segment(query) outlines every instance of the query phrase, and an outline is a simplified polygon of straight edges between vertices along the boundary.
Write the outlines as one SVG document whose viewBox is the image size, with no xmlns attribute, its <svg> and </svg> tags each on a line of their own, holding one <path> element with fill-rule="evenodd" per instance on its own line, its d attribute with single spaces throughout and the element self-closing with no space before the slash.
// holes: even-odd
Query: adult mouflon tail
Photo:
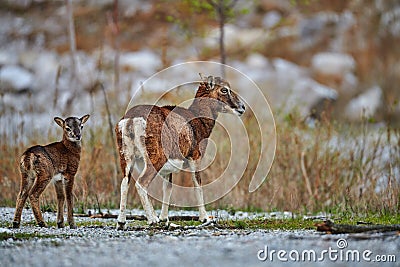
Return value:
<svg viewBox="0 0 400 267">
<path fill-rule="evenodd" d="M 13 223 L 13 228 L 19 228 L 21 220 L 22 211 L 28 196 L 30 201 L 35 218 L 39 226 L 45 227 L 46 223 L 43 219 L 39 204 L 39 197 L 52 179 L 54 181 L 57 197 L 58 206 L 57 219 L 57 226 L 60 228 L 64 227 L 64 217 L 63 219 L 65 197 L 67 200 L 67 218 L 70 228 L 76 228 L 73 217 L 73 196 L 72 192 L 73 188 L 74 178 L 79 166 L 81 151 L 81 142 L 83 125 L 88 119 L 90 115 L 86 115 L 80 118 L 74 117 L 69 117 L 64 120 L 58 117 L 54 118 L 55 122 L 63 129 L 63 136 L 62 141 L 49 144 L 44 146 L 38 145 L 28 148 L 21 157 L 20 164 L 21 181 Z"/>
<path fill-rule="evenodd" d="M 231 113 L 241 116 L 245 110 L 244 104 L 236 93 L 232 91 L 229 82 L 219 77 L 210 76 L 206 77 L 201 76 L 202 80 L 198 88 L 193 102 L 189 108 L 174 106 L 139 105 L 130 108 L 116 126 L 116 133 L 121 167 L 124 177 L 121 184 L 121 190 L 120 213 L 118 217 L 118 229 L 124 229 L 126 222 L 126 217 L 125 213 L 128 189 L 132 176 L 132 171 L 135 166 L 140 174 L 135 184 L 137 190 L 149 224 L 153 224 L 162 221 L 168 221 L 168 209 L 172 188 L 172 173 L 178 172 L 182 167 L 187 166 L 191 169 L 195 195 L 199 206 L 199 220 L 204 221 L 209 220 L 204 205 L 200 174 L 197 167 L 207 146 L 206 140 L 210 136 L 219 113 Z M 148 196 L 148 187 L 157 174 L 163 176 L 163 200 L 161 214 L 157 217 Z"/>
</svg>

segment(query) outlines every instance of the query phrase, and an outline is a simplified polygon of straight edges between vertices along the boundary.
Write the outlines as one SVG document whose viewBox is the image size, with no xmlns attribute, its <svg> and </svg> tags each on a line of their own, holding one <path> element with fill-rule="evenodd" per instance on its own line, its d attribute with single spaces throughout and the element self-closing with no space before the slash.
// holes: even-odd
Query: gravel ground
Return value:
<svg viewBox="0 0 400 267">
<path fill-rule="evenodd" d="M 11 238 L 0 242 L 0 266 L 109 266 L 125 264 L 132 266 L 243 266 L 297 266 L 301 264 L 312 266 L 399 266 L 400 256 L 400 239 L 398 233 L 343 235 L 328 235 L 319 233 L 315 231 L 275 231 L 261 230 L 257 231 L 241 230 L 195 229 L 157 230 L 153 229 L 117 231 L 113 226 L 114 222 L 106 219 L 99 219 L 77 218 L 77 222 L 87 220 L 93 222 L 93 226 L 87 226 L 72 230 L 67 227 L 63 229 L 49 228 L 45 229 L 34 226 L 24 226 L 19 229 L 0 228 L 0 232 L 19 233 L 33 233 L 52 236 L 44 238 L 35 237 L 28 240 L 16 240 Z M 14 208 L 0 208 L 0 225 L 11 224 Z M 29 221 L 33 218 L 30 211 L 24 210 L 23 221 Z M 46 213 L 45 217 L 50 221 L 56 216 L 52 213 Z M 193 214 L 186 210 L 176 214 Z M 241 216 L 253 216 L 244 212 Z M 360 260 L 356 260 L 359 254 Z M 315 251 L 315 261 L 313 256 Z M 381 260 L 386 262 L 376 262 Z"/>
</svg>

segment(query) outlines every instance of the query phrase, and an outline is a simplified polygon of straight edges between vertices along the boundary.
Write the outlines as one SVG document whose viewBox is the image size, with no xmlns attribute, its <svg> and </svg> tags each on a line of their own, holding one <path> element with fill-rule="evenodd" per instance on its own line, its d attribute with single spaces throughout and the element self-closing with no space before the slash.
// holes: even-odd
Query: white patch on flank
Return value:
<svg viewBox="0 0 400 267">
<path fill-rule="evenodd" d="M 131 137 L 131 133 L 133 133 L 133 129 L 130 129 L 130 123 L 131 119 L 122 119 L 118 124 L 118 128 L 121 133 L 122 141 L 122 153 L 126 161 L 128 168 L 131 163 L 134 152 L 134 143 Z"/>
<path fill-rule="evenodd" d="M 12 233 L 12 231 L 10 229 L 6 228 L 0 228 L 0 233 Z"/>
<path fill-rule="evenodd" d="M 146 120 L 142 117 L 135 117 L 137 118 L 133 118 L 133 124 L 135 135 L 141 136 L 145 136 L 146 134 L 146 128 L 147 124 Z"/>
<path fill-rule="evenodd" d="M 145 145 L 142 138 L 141 137 L 145 138 L 146 134 L 146 131 L 147 123 L 145 119 L 141 117 L 138 117 L 133 119 L 133 125 L 134 139 L 134 143 L 139 153 L 135 155 L 137 157 L 146 158 L 147 153 Z"/>
</svg>

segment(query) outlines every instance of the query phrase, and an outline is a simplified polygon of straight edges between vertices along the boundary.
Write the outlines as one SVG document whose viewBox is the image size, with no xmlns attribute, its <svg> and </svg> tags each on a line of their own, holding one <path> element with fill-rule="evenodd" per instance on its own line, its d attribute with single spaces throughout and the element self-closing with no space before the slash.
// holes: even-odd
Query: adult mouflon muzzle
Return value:
<svg viewBox="0 0 400 267">
<path fill-rule="evenodd" d="M 239 103 L 239 107 L 236 109 L 236 113 L 237 112 L 239 116 L 243 115 L 243 114 L 245 111 L 245 105 L 243 103 Z"/>
</svg>

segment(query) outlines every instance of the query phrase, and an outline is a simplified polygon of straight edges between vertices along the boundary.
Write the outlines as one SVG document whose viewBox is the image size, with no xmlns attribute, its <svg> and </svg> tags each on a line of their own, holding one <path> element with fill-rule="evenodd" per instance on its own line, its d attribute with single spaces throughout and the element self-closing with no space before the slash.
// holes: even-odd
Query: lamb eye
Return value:
<svg viewBox="0 0 400 267">
<path fill-rule="evenodd" d="M 65 128 L 69 133 L 71 130 L 71 128 L 67 126 Z"/>
</svg>

